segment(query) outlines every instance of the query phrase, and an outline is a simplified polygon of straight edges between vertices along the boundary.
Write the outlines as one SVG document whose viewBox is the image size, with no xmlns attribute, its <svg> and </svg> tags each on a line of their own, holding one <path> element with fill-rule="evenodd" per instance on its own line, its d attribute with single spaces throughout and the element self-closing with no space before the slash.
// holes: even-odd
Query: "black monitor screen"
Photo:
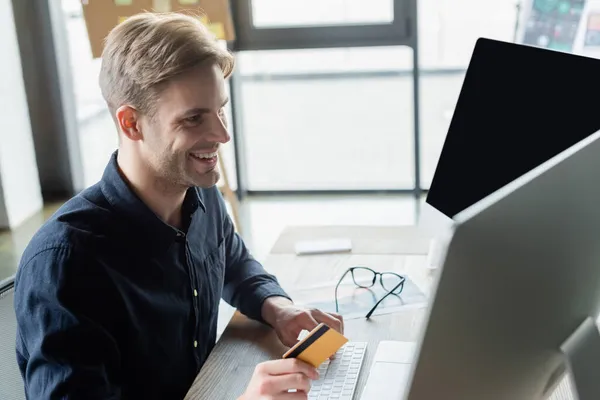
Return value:
<svg viewBox="0 0 600 400">
<path fill-rule="evenodd" d="M 450 218 L 571 146 L 600 129 L 600 60 L 534 47 L 485 39 L 478 39 L 468 68 L 426 201 L 432 206 Z"/>
</svg>

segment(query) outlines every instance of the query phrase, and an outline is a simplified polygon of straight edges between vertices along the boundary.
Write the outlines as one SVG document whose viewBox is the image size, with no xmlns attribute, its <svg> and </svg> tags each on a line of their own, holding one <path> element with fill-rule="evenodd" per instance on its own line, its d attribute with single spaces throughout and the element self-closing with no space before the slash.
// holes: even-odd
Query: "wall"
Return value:
<svg viewBox="0 0 600 400">
<path fill-rule="evenodd" d="M 12 0 L 27 99 L 30 112 L 32 129 L 41 188 L 44 199 L 49 201 L 69 197 L 83 189 L 83 175 L 79 148 L 75 102 L 71 78 L 70 56 L 67 43 L 65 23 L 60 0 Z"/>
<path fill-rule="evenodd" d="M 22 71 L 19 49 L 14 20 L 11 0 L 0 0 L 0 55 L 2 59 L 0 66 L 0 179 L 1 185 L 0 208 L 0 228 L 7 228 L 17 226 L 42 208 L 42 199 L 27 102 Z"/>
</svg>

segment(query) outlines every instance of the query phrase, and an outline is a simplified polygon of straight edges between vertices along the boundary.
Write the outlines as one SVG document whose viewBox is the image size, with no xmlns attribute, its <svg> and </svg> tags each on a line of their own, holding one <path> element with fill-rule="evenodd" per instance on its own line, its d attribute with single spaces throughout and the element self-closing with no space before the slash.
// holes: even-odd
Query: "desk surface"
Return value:
<svg viewBox="0 0 600 400">
<path fill-rule="evenodd" d="M 294 246 L 297 241 L 339 238 L 351 239 L 352 244 L 352 253 L 370 255 L 427 255 L 429 246 L 430 238 L 413 226 L 321 226 L 317 227 L 311 226 L 300 226 L 289 228 L 283 231 L 271 250 L 271 254 L 287 254 L 294 255 Z"/>
<path fill-rule="evenodd" d="M 408 275 L 426 294 L 430 293 L 435 272 L 426 267 L 426 255 L 430 240 L 411 226 L 393 227 L 349 227 L 290 227 L 283 232 L 264 263 L 266 269 L 277 276 L 282 286 L 293 295 L 294 291 L 324 282 L 334 282 L 351 265 L 366 265 L 378 271 L 392 271 Z M 215 399 L 235 399 L 243 393 L 257 364 L 264 361 L 280 358 L 286 349 L 271 329 L 236 312 L 186 396 L 186 400 Z M 382 340 L 416 341 L 426 312 L 423 308 L 408 308 L 404 311 L 392 314 L 374 316 L 368 321 L 364 319 L 345 320 L 345 334 L 350 340 L 368 342 L 363 372 L 371 365 L 378 343 Z M 350 238 L 353 243 L 352 253 L 322 255 L 296 256 L 293 251 L 295 241 L 300 240 L 313 240 L 317 238 Z M 368 375 L 361 372 L 356 393 L 361 393 Z M 570 396 L 560 395 L 551 400 L 569 400 Z M 557 392 L 566 393 L 563 384 Z"/>
</svg>

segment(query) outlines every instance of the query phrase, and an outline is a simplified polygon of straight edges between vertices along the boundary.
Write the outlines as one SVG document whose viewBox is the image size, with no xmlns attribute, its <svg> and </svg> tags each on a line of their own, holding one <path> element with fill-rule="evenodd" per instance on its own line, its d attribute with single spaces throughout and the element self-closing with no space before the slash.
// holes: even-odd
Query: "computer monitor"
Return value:
<svg viewBox="0 0 600 400">
<path fill-rule="evenodd" d="M 481 38 L 476 43 L 426 199 L 421 208 L 418 225 L 434 235 L 452 224 L 451 220 L 460 212 L 527 172 L 600 129 L 600 114 L 596 98 L 592 94 L 600 94 L 600 60 L 531 46 Z"/>
<path fill-rule="evenodd" d="M 600 400 L 600 337 L 595 322 L 600 311 L 600 131 L 586 138 L 457 215 L 452 237 L 446 251 L 428 309 L 426 322 L 417 346 L 417 355 L 413 363 L 408 400 L 452 399 L 469 400 L 517 400 L 542 399 L 553 390 L 553 385 L 563 376 L 565 360 L 570 364 L 572 380 L 581 400 Z"/>
</svg>

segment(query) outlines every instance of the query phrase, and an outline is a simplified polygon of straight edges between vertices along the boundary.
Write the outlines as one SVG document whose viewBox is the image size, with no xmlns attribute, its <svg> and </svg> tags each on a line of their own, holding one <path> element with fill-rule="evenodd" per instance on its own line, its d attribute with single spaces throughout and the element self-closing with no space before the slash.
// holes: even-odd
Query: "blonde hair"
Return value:
<svg viewBox="0 0 600 400">
<path fill-rule="evenodd" d="M 204 62 L 215 62 L 221 69 L 226 78 L 230 75 L 234 66 L 234 59 L 231 53 L 222 47 L 212 33 L 195 17 L 178 13 L 157 13 L 145 12 L 131 17 L 115 27 L 106 38 L 103 54 L 99 82 L 102 94 L 112 114 L 122 105 L 129 104 L 145 114 L 152 113 L 156 99 L 160 91 L 160 85 L 167 82 L 174 77 Z"/>
</svg>

